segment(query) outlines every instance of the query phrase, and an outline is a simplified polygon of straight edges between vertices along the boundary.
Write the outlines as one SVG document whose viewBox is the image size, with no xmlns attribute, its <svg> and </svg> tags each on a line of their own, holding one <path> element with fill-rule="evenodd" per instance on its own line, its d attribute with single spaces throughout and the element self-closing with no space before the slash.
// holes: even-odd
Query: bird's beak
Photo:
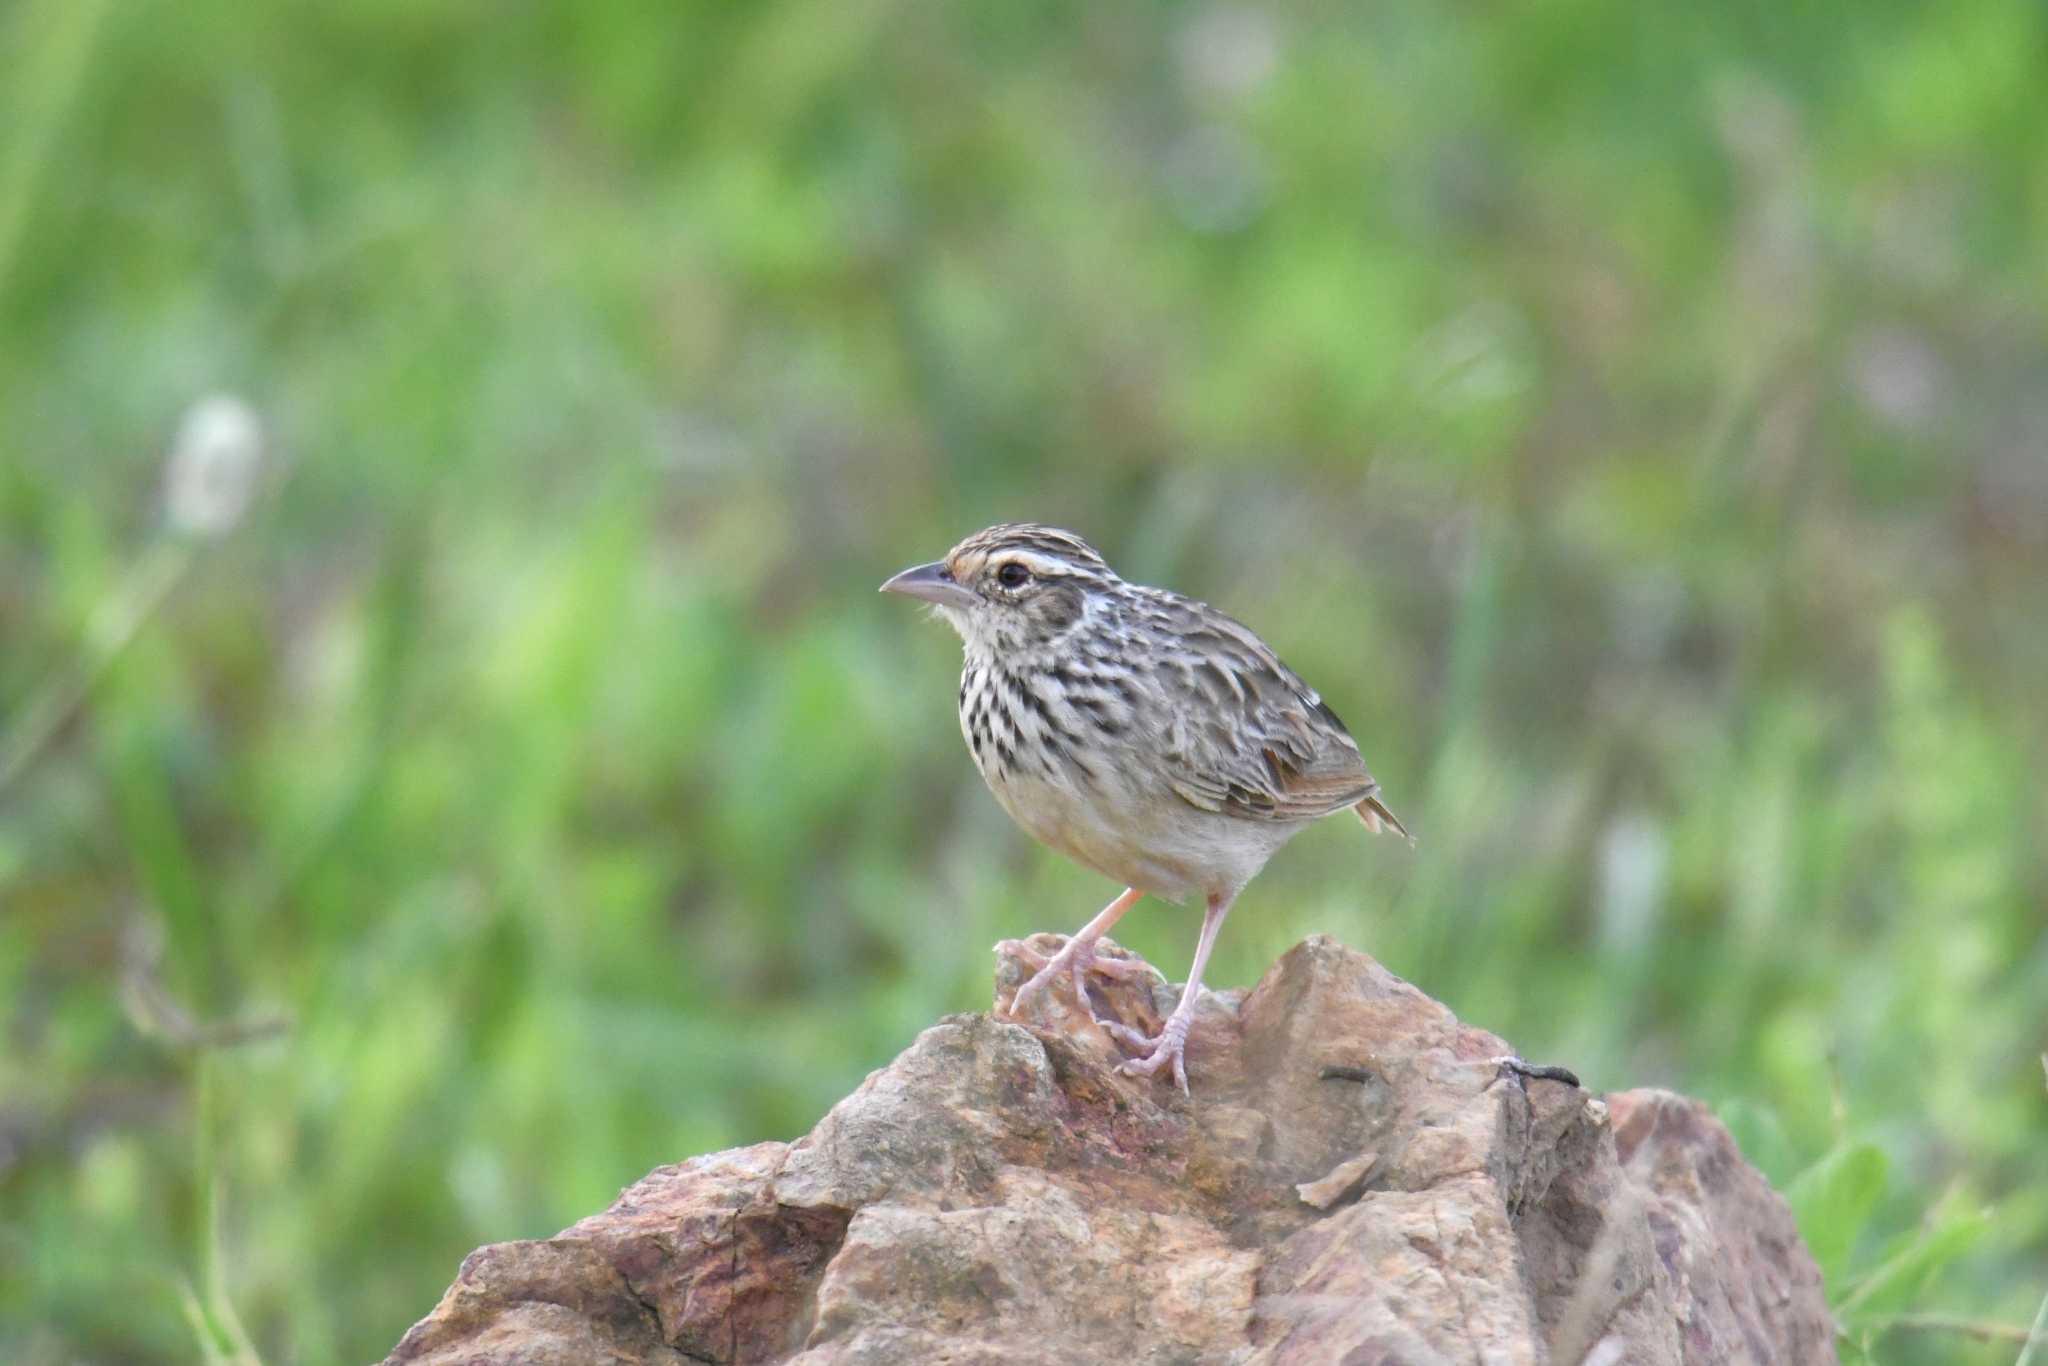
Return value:
<svg viewBox="0 0 2048 1366">
<path fill-rule="evenodd" d="M 881 585 L 880 591 L 899 593 L 946 607 L 967 608 L 979 603 L 978 596 L 970 589 L 955 582 L 943 562 L 933 562 L 908 569 L 896 575 Z"/>
</svg>

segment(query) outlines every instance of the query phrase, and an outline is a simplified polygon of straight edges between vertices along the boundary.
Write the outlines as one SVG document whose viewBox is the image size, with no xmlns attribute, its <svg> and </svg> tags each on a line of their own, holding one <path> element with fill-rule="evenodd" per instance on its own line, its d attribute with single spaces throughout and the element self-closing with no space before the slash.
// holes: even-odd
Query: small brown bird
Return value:
<svg viewBox="0 0 2048 1366">
<path fill-rule="evenodd" d="M 1097 942 L 1145 894 L 1178 901 L 1199 893 L 1207 906 L 1185 990 L 1157 1038 L 1099 1020 L 1138 1055 L 1123 1065 L 1133 1075 L 1168 1069 L 1186 1092 L 1184 1048 L 1205 967 L 1221 925 L 1238 894 L 1279 848 L 1312 821 L 1348 808 L 1371 830 L 1409 834 L 1383 801 L 1355 743 L 1334 711 L 1249 629 L 1207 605 L 1167 591 L 1125 583 L 1081 537 L 1047 525 L 996 525 L 965 539 L 942 560 L 903 571 L 881 589 L 930 601 L 962 637 L 966 653 L 959 695 L 960 725 L 985 782 L 1009 815 L 1038 840 L 1127 888 L 1041 965 L 1012 999 L 1012 1015 L 1066 972 L 1087 1006 L 1084 972 L 1126 975 L 1137 966 L 1094 955 Z"/>
</svg>

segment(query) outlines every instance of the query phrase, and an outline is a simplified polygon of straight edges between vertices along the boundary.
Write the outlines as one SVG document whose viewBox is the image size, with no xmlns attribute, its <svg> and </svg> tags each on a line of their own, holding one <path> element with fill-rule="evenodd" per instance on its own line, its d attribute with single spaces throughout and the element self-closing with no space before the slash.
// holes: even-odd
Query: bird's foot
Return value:
<svg viewBox="0 0 2048 1366">
<path fill-rule="evenodd" d="M 1531 1064 L 1516 1056 L 1507 1055 L 1490 1060 L 1489 1065 L 1497 1069 L 1496 1079 L 1512 1075 L 1518 1079 L 1518 1084 L 1531 1080 L 1546 1080 L 1558 1082 L 1574 1088 L 1580 1088 L 1580 1081 L 1575 1073 L 1561 1066 Z"/>
<path fill-rule="evenodd" d="M 1069 974 L 1077 1001 L 1089 1010 L 1091 1018 L 1108 1027 L 1112 1022 L 1104 1022 L 1096 1014 L 1086 989 L 1086 974 L 1090 972 L 1120 981 L 1161 974 L 1142 959 L 1098 956 L 1097 941 L 1077 937 L 1066 938 L 1060 949 L 1049 955 L 1041 953 L 1024 941 L 1007 941 L 999 947 L 1008 950 L 1036 969 L 1034 975 L 1023 984 L 1012 997 L 1007 1013 L 1012 1018 L 1019 1018 L 1029 1001 L 1051 988 L 1063 972 Z"/>
<path fill-rule="evenodd" d="M 1128 1027 L 1112 1022 L 1101 1022 L 1116 1039 L 1146 1056 L 1130 1058 L 1119 1069 L 1127 1075 L 1139 1076 L 1155 1075 L 1170 1065 L 1174 1080 L 1185 1095 L 1189 1093 L 1184 1054 L 1186 1041 L 1192 1020 L 1192 1011 L 1177 1008 L 1168 1018 L 1158 1037 L 1149 1037 Z"/>
</svg>

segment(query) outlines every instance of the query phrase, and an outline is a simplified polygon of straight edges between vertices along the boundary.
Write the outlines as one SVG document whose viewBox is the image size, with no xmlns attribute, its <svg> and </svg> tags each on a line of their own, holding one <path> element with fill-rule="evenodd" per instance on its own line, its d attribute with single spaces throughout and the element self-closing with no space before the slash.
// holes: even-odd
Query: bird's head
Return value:
<svg viewBox="0 0 2048 1366">
<path fill-rule="evenodd" d="M 1093 548 L 1073 533 L 1040 524 L 1010 523 L 988 528 L 963 540 L 944 559 L 906 569 L 883 584 L 880 589 L 929 601 L 955 628 L 969 647 L 1013 651 L 1054 641 L 1084 618 L 1090 595 L 1111 591 L 1120 580 Z"/>
</svg>

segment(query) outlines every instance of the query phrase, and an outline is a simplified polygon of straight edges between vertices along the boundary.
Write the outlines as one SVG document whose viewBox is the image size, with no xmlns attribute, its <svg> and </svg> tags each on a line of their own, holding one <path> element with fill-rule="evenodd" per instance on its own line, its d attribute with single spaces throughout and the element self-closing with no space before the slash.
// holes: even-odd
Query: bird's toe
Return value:
<svg viewBox="0 0 2048 1366">
<path fill-rule="evenodd" d="M 1111 1026 L 1105 1022 L 1113 1036 L 1142 1050 L 1149 1050 L 1144 1056 L 1130 1058 L 1119 1069 L 1128 1076 L 1152 1076 L 1170 1067 L 1175 1082 L 1184 1093 L 1189 1093 L 1185 1063 L 1185 1047 L 1190 1021 L 1188 1016 L 1177 1014 L 1170 1018 L 1159 1036 L 1148 1038 L 1121 1025 Z"/>
<path fill-rule="evenodd" d="M 1096 1022 L 1119 1044 L 1135 1054 L 1147 1054 L 1161 1042 L 1159 1036 L 1150 1036 L 1119 1021 L 1099 1018 Z"/>
<path fill-rule="evenodd" d="M 1164 980 L 1164 974 L 1157 968 L 1142 959 L 1131 957 L 1106 956 L 1098 953 L 1089 962 L 1089 970 L 1100 976 L 1122 980 L 1153 978 Z"/>
</svg>

